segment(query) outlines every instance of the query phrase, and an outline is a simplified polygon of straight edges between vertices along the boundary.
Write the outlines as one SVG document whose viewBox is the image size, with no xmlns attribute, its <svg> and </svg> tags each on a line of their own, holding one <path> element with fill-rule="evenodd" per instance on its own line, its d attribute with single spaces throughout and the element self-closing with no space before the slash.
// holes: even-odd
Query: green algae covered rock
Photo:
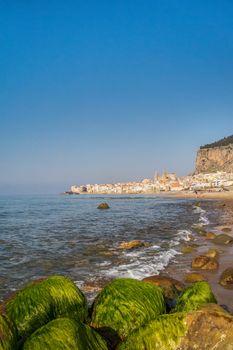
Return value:
<svg viewBox="0 0 233 350">
<path fill-rule="evenodd" d="M 169 314 L 160 316 L 156 319 L 152 321 L 148 324 L 133 333 L 127 338 L 125 342 L 121 343 L 117 348 L 117 350 L 170 350 L 177 349 L 180 343 L 181 338 L 186 332 L 187 327 L 184 320 L 184 313 L 178 313 L 174 314 Z"/>
<path fill-rule="evenodd" d="M 146 325 L 129 335 L 127 339 L 118 345 L 117 350 L 189 350 L 193 349 L 198 350 L 233 350 L 233 317 L 216 304 L 207 304 L 196 311 L 188 312 L 189 313 L 183 312 L 159 316 Z"/>
<path fill-rule="evenodd" d="M 202 305 L 210 303 L 217 303 L 217 302 L 213 293 L 208 283 L 203 281 L 204 282 L 198 282 L 186 288 L 177 300 L 176 308 L 172 311 L 174 312 L 178 312 L 183 311 L 187 312 L 199 309 Z"/>
<path fill-rule="evenodd" d="M 23 347 L 23 350 L 107 350 L 107 346 L 105 342 L 100 335 L 88 326 L 69 318 L 62 318 L 51 321 L 47 324 L 39 329 L 28 338 Z"/>
<path fill-rule="evenodd" d="M 17 338 L 16 335 L 16 331 L 8 318 L 4 315 L 0 315 L 0 350 L 11 350 L 16 349 L 16 342 Z"/>
<path fill-rule="evenodd" d="M 44 280 L 31 283 L 21 290 L 12 298 L 6 302 L 5 309 L 8 316 L 15 325 L 19 337 L 24 337 L 30 334 L 43 325 L 56 318 L 60 317 L 69 316 L 84 321 L 87 316 L 87 303 L 85 297 L 72 281 L 68 278 L 61 276 L 52 276 Z"/>
<path fill-rule="evenodd" d="M 136 280 L 127 278 L 119 278 L 108 284 L 101 292 L 96 299 L 93 306 L 92 318 L 91 325 L 95 328 L 100 329 L 109 329 L 116 333 L 122 339 L 126 338 L 130 333 L 159 315 L 165 312 L 165 304 L 162 289 L 159 287 L 151 284 Z"/>
</svg>

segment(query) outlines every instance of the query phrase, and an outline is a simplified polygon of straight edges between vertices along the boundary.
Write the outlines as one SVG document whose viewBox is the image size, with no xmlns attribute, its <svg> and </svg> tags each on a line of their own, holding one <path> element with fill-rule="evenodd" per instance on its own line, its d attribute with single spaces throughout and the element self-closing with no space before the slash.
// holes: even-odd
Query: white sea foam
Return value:
<svg viewBox="0 0 233 350">
<path fill-rule="evenodd" d="M 196 206 L 194 206 L 194 213 L 200 214 L 199 221 L 201 223 L 204 225 L 208 225 L 210 224 L 209 219 L 208 219 L 206 210 L 203 209 L 203 208 Z"/>
</svg>

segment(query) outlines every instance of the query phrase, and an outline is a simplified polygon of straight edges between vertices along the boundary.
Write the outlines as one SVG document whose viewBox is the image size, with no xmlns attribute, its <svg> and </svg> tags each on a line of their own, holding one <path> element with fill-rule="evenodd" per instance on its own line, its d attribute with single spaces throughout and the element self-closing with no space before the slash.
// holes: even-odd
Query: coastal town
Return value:
<svg viewBox="0 0 233 350">
<path fill-rule="evenodd" d="M 227 191 L 233 189 L 233 173 L 221 172 L 215 172 L 217 173 L 201 174 L 192 175 L 181 177 L 177 177 L 175 173 L 164 173 L 161 175 L 157 175 L 151 179 L 145 179 L 140 182 L 122 182 L 110 184 L 90 184 L 78 186 L 76 185 L 71 186 L 70 193 L 79 194 L 141 194 L 145 194 L 167 192 L 176 192 L 187 191 L 191 192 L 207 190 L 208 191 L 214 191 L 218 192 L 223 191 Z"/>
<path fill-rule="evenodd" d="M 126 182 L 122 182 L 106 184 L 98 184 L 72 185 L 70 189 L 66 194 L 145 194 L 167 192 L 196 192 L 203 191 L 216 192 L 229 191 L 233 190 L 233 135 L 213 143 L 203 146 L 201 146 L 197 153 L 196 160 L 195 171 L 190 175 L 179 177 L 174 173 L 163 172 L 160 176 L 157 172 L 153 178 L 147 178 L 140 181 Z"/>
</svg>

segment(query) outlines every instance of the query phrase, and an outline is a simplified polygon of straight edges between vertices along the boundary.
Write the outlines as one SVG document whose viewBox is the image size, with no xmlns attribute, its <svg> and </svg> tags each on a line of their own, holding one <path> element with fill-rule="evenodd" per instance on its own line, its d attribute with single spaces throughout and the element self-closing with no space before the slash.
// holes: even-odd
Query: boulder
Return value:
<svg viewBox="0 0 233 350">
<path fill-rule="evenodd" d="M 199 309 L 202 305 L 209 303 L 217 303 L 217 302 L 209 284 L 208 283 L 203 281 L 204 282 L 198 282 L 193 284 L 185 289 L 179 297 L 178 296 L 177 303 L 175 309 L 173 309 L 173 312 L 178 312 L 183 311 L 187 312 L 192 311 Z"/>
<path fill-rule="evenodd" d="M 10 350 L 17 349 L 17 333 L 15 328 L 11 322 L 6 315 L 2 314 L 0 314 L 0 349 L 3 350 Z"/>
<path fill-rule="evenodd" d="M 143 242 L 139 240 L 134 240 L 127 242 L 123 242 L 118 245 L 119 250 L 120 249 L 124 249 L 129 250 L 142 247 L 146 246 L 145 242 Z"/>
<path fill-rule="evenodd" d="M 199 273 L 190 273 L 186 274 L 185 278 L 185 282 L 190 283 L 200 282 L 203 281 L 207 281 L 206 277 Z"/>
<path fill-rule="evenodd" d="M 76 322 L 74 319 L 64 318 L 60 318 L 52 321 L 40 328 L 29 337 L 24 344 L 23 350 L 69 350 L 107 350 L 107 346 L 105 342 L 100 335 L 88 326 L 80 322 Z"/>
<path fill-rule="evenodd" d="M 3 307 L 10 320 L 13 322 L 16 327 L 19 337 L 24 337 L 29 335 L 42 326 L 52 320 L 59 317 L 71 317 L 82 321 L 86 320 L 88 312 L 87 303 L 86 299 L 82 293 L 74 283 L 68 278 L 61 276 L 52 276 L 48 278 L 31 283 L 18 292 L 11 299 L 7 300 Z"/>
<path fill-rule="evenodd" d="M 110 208 L 108 204 L 109 203 L 104 202 L 102 203 L 100 203 L 97 208 L 100 209 L 109 209 Z"/>
<path fill-rule="evenodd" d="M 154 285 L 161 287 L 163 290 L 165 297 L 169 299 L 176 299 L 181 292 L 182 292 L 185 287 L 185 285 L 181 282 L 168 276 L 160 275 L 156 275 L 148 277 L 147 277 L 143 279 L 144 282 L 153 284 Z"/>
<path fill-rule="evenodd" d="M 225 269 L 222 273 L 220 277 L 219 284 L 224 287 L 228 289 L 233 289 L 233 269 L 232 267 L 228 267 L 230 268 Z"/>
<path fill-rule="evenodd" d="M 220 244 L 225 245 L 233 243 L 233 238 L 231 236 L 224 234 L 220 234 L 216 236 L 212 241 L 212 242 L 216 244 Z"/>
<path fill-rule="evenodd" d="M 232 228 L 228 227 L 224 227 L 223 229 L 222 227 L 222 232 L 227 233 L 231 232 L 232 230 Z"/>
<path fill-rule="evenodd" d="M 207 257 L 214 258 L 218 257 L 219 253 L 218 250 L 214 249 L 210 249 L 206 252 L 202 254 L 205 255 Z"/>
<path fill-rule="evenodd" d="M 204 306 L 199 310 L 186 313 L 182 312 L 178 313 L 159 316 L 159 317 L 130 335 L 127 340 L 118 345 L 117 350 L 189 350 L 193 349 L 198 350 L 233 350 L 233 317 L 217 305 L 210 304 Z"/>
<path fill-rule="evenodd" d="M 218 268 L 219 266 L 218 261 L 214 258 L 208 257 L 204 255 L 199 255 L 201 256 L 195 257 L 192 261 L 192 268 L 206 270 L 214 270 Z"/>
<path fill-rule="evenodd" d="M 216 236 L 216 234 L 212 232 L 207 232 L 205 236 L 205 239 L 210 240 L 214 239 Z"/>
<path fill-rule="evenodd" d="M 124 339 L 132 332 L 161 314 L 165 312 L 165 304 L 162 290 L 160 287 L 140 281 L 128 278 L 118 278 L 109 283 L 99 294 L 93 304 L 91 320 L 91 326 L 101 332 L 102 330 L 104 335 L 112 344 L 116 344 L 120 339 Z"/>
</svg>

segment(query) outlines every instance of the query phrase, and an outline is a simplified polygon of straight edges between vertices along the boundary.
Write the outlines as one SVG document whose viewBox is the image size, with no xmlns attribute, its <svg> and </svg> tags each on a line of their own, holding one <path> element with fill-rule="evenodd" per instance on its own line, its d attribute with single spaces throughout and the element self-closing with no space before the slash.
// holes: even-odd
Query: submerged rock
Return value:
<svg viewBox="0 0 233 350">
<path fill-rule="evenodd" d="M 201 256 L 195 257 L 192 261 L 192 268 L 195 268 L 205 270 L 214 270 L 218 268 L 219 266 L 218 261 L 214 258 L 208 257 L 204 255 L 199 255 Z"/>
<path fill-rule="evenodd" d="M 111 344 L 116 344 L 121 339 L 125 339 L 130 333 L 159 315 L 165 312 L 165 304 L 162 289 L 157 286 L 137 280 L 126 278 L 120 278 L 112 281 L 103 289 L 94 302 L 91 320 L 91 326 L 102 332 L 106 338 L 109 338 Z"/>
<path fill-rule="evenodd" d="M 185 287 L 185 285 L 181 282 L 168 276 L 159 275 L 155 275 L 153 276 L 147 277 L 142 280 L 145 282 L 150 283 L 154 285 L 156 285 L 162 288 L 164 292 L 165 297 L 170 299 L 174 299 L 178 297 L 178 295 L 182 292 Z"/>
<path fill-rule="evenodd" d="M 139 240 L 134 240 L 127 242 L 123 242 L 118 245 L 119 250 L 120 249 L 124 249 L 129 250 L 142 247 L 147 246 L 146 243 Z"/>
<path fill-rule="evenodd" d="M 60 318 L 50 322 L 33 333 L 25 343 L 23 347 L 23 350 L 80 350 L 107 350 L 107 346 L 105 342 L 100 335 L 88 326 L 69 318 Z"/>
<path fill-rule="evenodd" d="M 88 311 L 86 298 L 74 283 L 68 278 L 61 276 L 52 276 L 47 279 L 33 282 L 29 284 L 21 290 L 13 297 L 5 303 L 4 308 L 8 316 L 12 321 L 16 327 L 19 337 L 28 336 L 40 327 L 52 320 L 59 317 L 71 317 L 82 321 L 86 320 Z"/>
<path fill-rule="evenodd" d="M 99 204 L 97 208 L 100 209 L 108 209 L 111 207 L 107 204 L 109 203 L 104 202 L 100 204 Z"/>
<path fill-rule="evenodd" d="M 205 255 L 207 257 L 214 258 L 218 257 L 219 253 L 219 251 L 215 249 L 210 249 L 206 252 L 202 254 Z"/>
<path fill-rule="evenodd" d="M 219 284 L 224 287 L 228 289 L 233 289 L 233 268 L 231 267 L 228 268 L 222 272 L 222 273 L 220 277 Z"/>
<path fill-rule="evenodd" d="M 214 239 L 216 236 L 216 234 L 212 232 L 207 232 L 205 236 L 205 239 L 210 240 Z"/>
<path fill-rule="evenodd" d="M 204 282 L 198 282 L 186 288 L 179 297 L 178 296 L 177 303 L 175 309 L 173 309 L 173 312 L 178 312 L 183 311 L 187 312 L 196 310 L 200 308 L 203 304 L 212 303 L 217 303 L 217 302 L 209 284 L 208 283 L 203 281 Z"/>
<path fill-rule="evenodd" d="M 130 335 L 125 342 L 123 342 L 118 346 L 117 350 L 189 350 L 193 349 L 198 350 L 233 350 L 233 317 L 218 306 L 213 304 L 209 304 L 204 306 L 197 311 L 186 313 L 182 312 L 178 313 L 159 316 L 159 317 Z"/>
<path fill-rule="evenodd" d="M 233 238 L 231 236 L 224 234 L 220 234 L 216 236 L 212 241 L 212 242 L 216 244 L 220 244 L 225 245 L 233 243 Z"/>
<path fill-rule="evenodd" d="M 191 253 L 197 248 L 191 245 L 186 245 L 182 247 L 181 246 L 180 252 L 185 254 L 190 253 Z"/>
<path fill-rule="evenodd" d="M 200 235 L 204 236 L 207 232 L 203 227 L 203 225 L 199 224 L 195 224 L 197 225 L 193 225 L 192 227 L 194 231 Z"/>
<path fill-rule="evenodd" d="M 206 277 L 199 273 L 190 273 L 186 274 L 185 278 L 185 282 L 190 283 L 200 282 L 203 281 L 207 281 Z"/>
</svg>

